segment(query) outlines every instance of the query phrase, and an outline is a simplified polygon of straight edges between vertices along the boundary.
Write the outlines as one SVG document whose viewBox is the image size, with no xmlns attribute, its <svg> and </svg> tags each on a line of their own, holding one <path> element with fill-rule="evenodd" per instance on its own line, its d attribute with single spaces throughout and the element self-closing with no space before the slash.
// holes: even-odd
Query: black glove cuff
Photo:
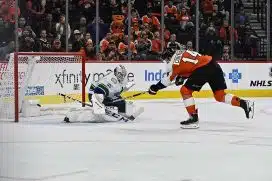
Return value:
<svg viewBox="0 0 272 181">
<path fill-rule="evenodd" d="M 175 85 L 178 86 L 183 84 L 185 80 L 185 78 L 181 76 L 177 76 L 175 80 Z"/>
<path fill-rule="evenodd" d="M 161 89 L 163 89 L 167 87 L 160 82 L 162 81 L 159 81 L 156 85 L 157 91 Z"/>
</svg>

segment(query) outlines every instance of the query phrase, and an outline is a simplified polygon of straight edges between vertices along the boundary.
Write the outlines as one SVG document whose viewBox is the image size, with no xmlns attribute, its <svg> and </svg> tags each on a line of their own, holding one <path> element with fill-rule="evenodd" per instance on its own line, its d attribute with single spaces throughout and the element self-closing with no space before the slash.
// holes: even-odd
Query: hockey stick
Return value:
<svg viewBox="0 0 272 181">
<path fill-rule="evenodd" d="M 90 107 L 92 107 L 94 106 L 88 103 L 84 102 L 83 102 L 68 95 L 60 93 L 58 93 L 58 95 L 63 97 L 65 100 L 67 98 L 76 102 L 80 103 L 84 105 L 86 105 Z"/>
<path fill-rule="evenodd" d="M 117 102 L 123 100 L 130 99 L 138 96 L 143 95 L 149 92 L 147 91 L 144 91 L 137 93 L 130 96 L 125 97 L 123 98 L 119 98 L 112 101 L 112 103 Z M 171 82 L 169 86 L 176 84 L 174 83 L 176 82 Z"/>
<path fill-rule="evenodd" d="M 119 98 L 112 101 L 111 103 L 118 102 L 119 101 L 128 99 L 136 97 L 147 93 L 149 91 L 142 91 L 144 92 L 137 93 L 130 96 L 128 96 L 123 98 Z"/>
<path fill-rule="evenodd" d="M 124 98 L 124 99 L 128 99 L 136 97 L 147 93 L 149 91 L 142 91 L 144 92 L 137 93 L 133 95 L 125 97 Z"/>
<path fill-rule="evenodd" d="M 111 116 L 115 118 L 119 119 L 119 121 L 125 121 L 125 122 L 129 121 L 133 121 L 135 118 L 133 116 L 129 117 L 126 117 L 121 115 L 117 113 L 112 112 L 111 109 L 106 107 L 105 112 L 106 110 L 106 115 Z M 87 106 L 92 107 L 94 106 L 88 103 L 84 102 L 83 102 L 79 100 L 65 94 L 59 93 L 57 94 L 65 98 L 67 98 L 74 101 L 79 103 L 82 104 L 86 105 Z"/>
</svg>

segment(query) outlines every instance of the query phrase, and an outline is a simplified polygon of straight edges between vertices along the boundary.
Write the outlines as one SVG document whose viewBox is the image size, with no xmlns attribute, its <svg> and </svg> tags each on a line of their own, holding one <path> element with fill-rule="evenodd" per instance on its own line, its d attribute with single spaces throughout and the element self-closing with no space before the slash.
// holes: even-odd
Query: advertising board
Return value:
<svg viewBox="0 0 272 181">
<path fill-rule="evenodd" d="M 31 77 L 29 87 L 26 94 L 29 95 L 43 95 L 47 96 L 51 95 L 55 95 L 59 92 L 73 94 L 81 94 L 81 78 L 82 80 L 81 64 L 71 63 L 39 63 L 36 64 Z M 230 92 L 234 92 L 240 96 L 255 96 L 259 97 L 266 96 L 272 97 L 272 65 L 268 63 L 220 63 L 223 70 L 226 83 Z M 135 82 L 135 86 L 126 94 L 132 94 L 136 92 L 147 90 L 151 84 L 155 84 L 163 77 L 167 76 L 167 72 L 164 71 L 166 65 L 163 63 L 97 63 L 86 63 L 86 93 L 92 81 L 97 81 L 105 75 L 112 71 L 118 64 L 122 64 L 126 67 L 128 74 L 128 82 Z M 146 95 L 141 98 L 180 98 L 179 88 L 173 85 L 165 89 L 157 96 L 150 96 Z M 212 95 L 209 85 L 207 84 L 203 87 L 201 92 L 196 94 L 197 97 L 208 97 Z M 7 79 L 6 72 L 7 64 L 0 64 L 0 82 L 3 83 L 3 79 Z M 19 82 L 23 81 L 26 74 L 26 65 L 19 65 Z"/>
</svg>

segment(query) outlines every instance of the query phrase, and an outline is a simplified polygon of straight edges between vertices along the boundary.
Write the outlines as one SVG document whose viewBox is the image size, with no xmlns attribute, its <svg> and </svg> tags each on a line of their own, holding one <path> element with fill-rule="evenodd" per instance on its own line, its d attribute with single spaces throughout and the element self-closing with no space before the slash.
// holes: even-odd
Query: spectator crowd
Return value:
<svg viewBox="0 0 272 181">
<path fill-rule="evenodd" d="M 200 12 L 199 17 L 196 17 L 196 0 L 165 0 L 164 12 L 161 12 L 161 0 L 131 0 L 131 25 L 129 28 L 128 5 L 127 0 L 99 0 L 99 18 L 96 18 L 96 7 L 95 0 L 69 0 L 69 23 L 66 28 L 65 11 L 65 0 L 25 0 L 19 1 L 19 8 L 18 12 L 19 18 L 18 29 L 14 29 L 15 5 L 13 0 L 0 0 L 0 60 L 5 58 L 6 55 L 14 50 L 14 36 L 17 32 L 19 40 L 19 51 L 30 52 L 64 52 L 66 45 L 65 37 L 68 36 L 68 52 L 84 52 L 89 60 L 111 61 L 120 60 L 127 60 L 129 56 L 133 60 L 156 60 L 160 59 L 161 55 L 167 48 L 176 49 L 185 48 L 191 50 L 195 50 L 196 34 L 196 18 L 199 18 L 199 45 L 200 53 L 213 55 L 219 60 L 230 60 L 230 46 L 231 38 L 233 35 L 235 48 L 235 56 L 239 58 L 249 58 L 257 55 L 258 36 L 251 28 L 248 17 L 245 13 L 242 0 L 235 0 L 235 28 L 230 27 L 230 1 L 218 0 L 200 0 Z M 97 23 L 99 30 L 99 42 L 96 42 L 96 36 Z M 161 22 L 161 16 L 164 16 L 164 22 Z M 131 36 L 127 36 L 130 31 Z M 164 32 L 161 29 L 163 26 Z"/>
</svg>

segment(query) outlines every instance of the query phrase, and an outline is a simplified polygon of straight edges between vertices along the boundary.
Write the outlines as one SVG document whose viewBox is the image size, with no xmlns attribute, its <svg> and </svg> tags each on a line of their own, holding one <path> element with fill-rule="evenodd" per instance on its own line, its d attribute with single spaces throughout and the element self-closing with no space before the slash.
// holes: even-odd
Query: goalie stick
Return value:
<svg viewBox="0 0 272 181">
<path fill-rule="evenodd" d="M 106 110 L 106 115 L 111 116 L 118 119 L 120 121 L 125 121 L 123 122 L 132 121 L 136 118 L 132 116 L 128 117 L 123 116 L 117 113 L 112 112 L 111 109 L 106 107 L 105 112 Z M 65 98 L 67 98 L 74 101 L 87 106 L 92 107 L 93 107 L 93 105 L 85 102 L 83 102 L 68 95 L 60 93 L 57 94 Z"/>
</svg>

